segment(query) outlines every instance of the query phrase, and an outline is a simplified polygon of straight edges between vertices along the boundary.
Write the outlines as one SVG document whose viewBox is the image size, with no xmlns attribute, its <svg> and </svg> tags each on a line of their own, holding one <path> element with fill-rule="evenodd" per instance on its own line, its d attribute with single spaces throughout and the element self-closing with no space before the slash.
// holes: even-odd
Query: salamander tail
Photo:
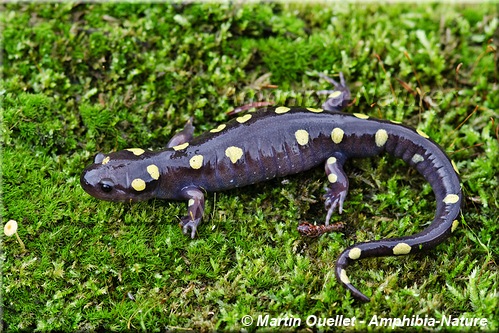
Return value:
<svg viewBox="0 0 499 333">
<path fill-rule="evenodd" d="M 369 302 L 370 298 L 365 295 L 352 285 L 347 275 L 346 270 L 348 265 L 351 260 L 348 257 L 349 248 L 341 254 L 337 260 L 335 269 L 335 273 L 337 280 L 341 282 L 351 293 L 353 297 L 364 302 Z"/>
</svg>

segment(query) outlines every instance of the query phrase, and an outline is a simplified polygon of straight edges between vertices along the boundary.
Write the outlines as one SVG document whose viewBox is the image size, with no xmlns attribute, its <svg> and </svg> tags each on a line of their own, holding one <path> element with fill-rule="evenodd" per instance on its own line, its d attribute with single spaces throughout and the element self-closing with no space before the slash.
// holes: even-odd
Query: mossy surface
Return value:
<svg viewBox="0 0 499 333">
<path fill-rule="evenodd" d="M 3 237 L 1 243 L 3 328 L 7 331 L 168 330 L 256 330 L 258 315 L 303 320 L 296 330 L 328 328 L 305 323 L 308 316 L 356 318 L 356 325 L 340 327 L 347 331 L 384 330 L 373 325 L 372 318 L 486 318 L 487 327 L 434 326 L 442 330 L 498 330 L 498 241 L 499 81 L 498 62 L 499 21 L 496 4 L 486 2 L 478 5 L 406 4 L 383 6 L 373 4 L 229 3 L 162 3 L 30 3 L 1 5 L 3 62 L 2 101 L 2 222 L 15 219 L 19 224 L 18 234 L 28 249 L 23 253 L 15 237 Z M 80 188 L 79 176 L 94 154 L 132 147 L 159 149 L 193 116 L 197 135 L 231 118 L 226 112 L 245 104 L 264 101 L 287 105 L 320 106 L 325 97 L 313 92 L 331 88 L 316 73 L 320 72 L 335 77 L 342 71 L 349 82 L 354 101 L 348 112 L 360 112 L 375 117 L 400 121 L 424 131 L 445 149 L 460 169 L 464 196 L 463 212 L 454 236 L 426 255 L 364 260 L 348 268 L 351 282 L 373 299 L 369 304 L 358 303 L 336 282 L 333 272 L 335 260 L 341 251 L 355 242 L 414 234 L 433 219 L 435 204 L 430 186 L 413 170 L 390 156 L 347 162 L 350 190 L 342 215 L 333 215 L 333 222 L 342 221 L 348 225 L 345 233 L 330 234 L 312 241 L 300 237 L 295 228 L 300 221 L 322 223 L 325 216 L 322 199 L 325 178 L 322 167 L 297 175 L 231 191 L 207 195 L 206 215 L 195 241 L 184 236 L 177 224 L 185 212 L 185 203 L 155 200 L 131 205 L 103 202 L 89 196 Z M 244 327 L 246 314 L 256 321 Z M 422 332 L 431 325 L 411 327 Z M 280 330 L 290 329 L 281 321 Z"/>
</svg>

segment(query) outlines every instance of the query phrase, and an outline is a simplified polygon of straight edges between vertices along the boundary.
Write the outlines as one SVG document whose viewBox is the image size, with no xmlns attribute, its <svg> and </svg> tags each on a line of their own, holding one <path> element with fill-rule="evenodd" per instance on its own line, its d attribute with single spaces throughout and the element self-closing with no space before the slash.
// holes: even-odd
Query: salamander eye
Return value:
<svg viewBox="0 0 499 333">
<path fill-rule="evenodd" d="M 100 186 L 102 191 L 108 193 L 112 191 L 114 185 L 112 181 L 105 179 L 100 182 Z"/>
</svg>

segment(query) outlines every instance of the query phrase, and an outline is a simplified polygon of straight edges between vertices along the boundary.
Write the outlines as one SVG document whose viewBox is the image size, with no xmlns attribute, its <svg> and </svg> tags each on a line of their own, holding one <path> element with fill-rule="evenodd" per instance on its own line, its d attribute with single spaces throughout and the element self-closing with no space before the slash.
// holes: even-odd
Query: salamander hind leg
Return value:
<svg viewBox="0 0 499 333">
<path fill-rule="evenodd" d="M 346 175 L 343 170 L 343 165 L 346 159 L 344 155 L 340 153 L 335 153 L 326 160 L 325 169 L 329 184 L 324 195 L 325 203 L 325 208 L 327 212 L 325 223 L 324 225 L 316 225 L 304 222 L 299 225 L 297 229 L 302 236 L 313 238 L 318 237 L 326 233 L 330 232 L 341 231 L 344 227 L 344 223 L 340 222 L 330 225 L 329 222 L 334 211 L 337 207 L 340 214 L 342 213 L 343 207 L 343 203 L 347 195 L 349 183 Z"/>
<path fill-rule="evenodd" d="M 188 199 L 188 215 L 182 218 L 180 225 L 182 228 L 184 234 L 188 235 L 190 230 L 190 238 L 195 238 L 198 226 L 201 222 L 204 212 L 204 207 L 205 201 L 203 192 L 199 188 L 193 187 L 188 187 L 183 190 L 182 194 L 184 198 Z"/>
<path fill-rule="evenodd" d="M 329 185 L 324 196 L 325 202 L 325 207 L 327 211 L 327 217 L 326 215 L 325 225 L 328 225 L 333 212 L 338 206 L 338 211 L 341 215 L 343 208 L 343 203 L 348 192 L 348 188 L 349 184 L 348 179 L 342 168 L 346 158 L 341 153 L 336 153 L 327 159 L 325 166 L 325 171 L 328 179 Z"/>
<path fill-rule="evenodd" d="M 339 74 L 340 78 L 340 84 L 331 78 L 323 74 L 318 74 L 330 83 L 333 84 L 335 89 L 333 90 L 321 91 L 317 93 L 328 93 L 328 98 L 322 106 L 323 109 L 327 111 L 340 111 L 347 106 L 351 99 L 351 94 L 349 89 L 345 81 L 343 74 L 340 72 Z"/>
</svg>

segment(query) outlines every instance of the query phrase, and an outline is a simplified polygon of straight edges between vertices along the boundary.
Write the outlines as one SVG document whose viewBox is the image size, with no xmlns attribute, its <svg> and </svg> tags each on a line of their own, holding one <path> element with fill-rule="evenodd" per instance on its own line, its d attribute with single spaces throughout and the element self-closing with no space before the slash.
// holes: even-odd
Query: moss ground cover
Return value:
<svg viewBox="0 0 499 333">
<path fill-rule="evenodd" d="M 499 21 L 495 4 L 466 5 L 408 4 L 381 6 L 373 4 L 227 3 L 171 3 L 162 4 L 104 3 L 6 4 L 1 11 L 3 61 L 2 100 L 2 225 L 12 218 L 18 222 L 18 235 L 27 248 L 24 252 L 16 238 L 3 236 L 1 243 L 3 329 L 8 331 L 39 330 L 106 330 L 255 330 L 259 314 L 274 318 L 296 317 L 303 320 L 297 330 L 309 329 L 305 321 L 308 316 L 357 318 L 356 325 L 341 327 L 346 331 L 382 330 L 370 324 L 372 318 L 428 317 L 487 318 L 488 325 L 477 329 L 492 331 L 498 329 L 498 198 L 499 124 L 498 61 Z M 193 116 L 197 135 L 229 119 L 227 112 L 243 104 L 265 101 L 288 105 L 319 106 L 325 97 L 313 93 L 330 87 L 316 73 L 320 72 L 336 77 L 339 71 L 345 74 L 355 99 L 348 111 L 399 121 L 421 129 L 442 145 L 460 169 L 465 200 L 456 234 L 427 255 L 365 260 L 349 268 L 350 280 L 373 299 L 368 305 L 356 302 L 333 278 L 334 260 L 342 250 L 355 242 L 414 234 L 433 219 L 435 204 L 430 186 L 402 162 L 388 156 L 347 162 L 350 189 L 343 215 L 334 215 L 333 220 L 347 223 L 346 233 L 331 234 L 313 241 L 301 238 L 295 229 L 300 220 L 321 223 L 325 215 L 321 198 L 325 181 L 322 168 L 245 188 L 207 195 L 206 217 L 195 241 L 184 236 L 177 224 L 185 212 L 185 203 L 156 201 L 130 205 L 102 202 L 87 195 L 79 186 L 79 175 L 95 153 L 134 147 L 160 149 Z M 475 331 L 477 327 L 436 327 L 442 330 Z M 242 318 L 250 314 L 256 321 L 246 328 Z"/>
</svg>

